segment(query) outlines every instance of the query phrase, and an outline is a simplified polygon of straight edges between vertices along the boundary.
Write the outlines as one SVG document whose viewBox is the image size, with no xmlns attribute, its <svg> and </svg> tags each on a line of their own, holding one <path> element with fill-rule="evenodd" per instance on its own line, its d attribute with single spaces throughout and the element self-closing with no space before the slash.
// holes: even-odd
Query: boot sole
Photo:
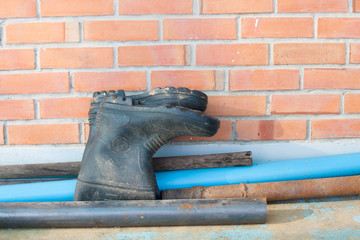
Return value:
<svg viewBox="0 0 360 240">
<path fill-rule="evenodd" d="M 199 91 L 194 90 L 190 90 L 187 88 L 179 87 L 181 88 L 168 87 L 164 88 L 156 88 L 148 92 L 138 95 L 128 96 L 139 102 L 140 105 L 162 105 L 167 104 L 165 105 L 179 106 L 189 108 L 194 110 L 203 111 L 207 110 L 206 109 L 208 99 L 207 95 Z"/>
<path fill-rule="evenodd" d="M 200 111 L 205 111 L 207 106 L 208 99 L 206 94 L 196 90 L 191 90 L 182 87 L 178 88 L 170 87 L 164 88 L 156 88 L 148 92 L 142 94 L 136 95 L 127 96 L 134 100 L 136 105 L 165 105 L 178 106 Z M 113 96 L 118 97 L 125 97 L 125 93 L 121 90 L 115 91 L 111 90 L 109 91 L 95 92 L 93 98 L 91 107 L 89 113 L 95 113 L 99 108 L 100 104 L 105 97 Z"/>
</svg>

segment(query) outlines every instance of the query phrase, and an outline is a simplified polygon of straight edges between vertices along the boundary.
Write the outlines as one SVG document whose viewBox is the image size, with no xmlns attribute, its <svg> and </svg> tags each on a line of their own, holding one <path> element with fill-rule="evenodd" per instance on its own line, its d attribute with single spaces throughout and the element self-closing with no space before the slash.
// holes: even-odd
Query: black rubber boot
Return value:
<svg viewBox="0 0 360 240">
<path fill-rule="evenodd" d="M 83 160 L 78 178 L 74 199 L 78 201 L 119 200 L 156 199 L 157 191 L 155 176 L 152 163 L 152 156 L 158 149 L 172 139 L 182 136 L 211 136 L 216 133 L 219 126 L 219 120 L 201 112 L 185 108 L 166 105 L 162 106 L 148 106 L 134 105 L 134 100 L 130 98 L 119 98 L 109 95 L 101 105 L 96 117 L 96 133 L 87 155 Z"/>
</svg>

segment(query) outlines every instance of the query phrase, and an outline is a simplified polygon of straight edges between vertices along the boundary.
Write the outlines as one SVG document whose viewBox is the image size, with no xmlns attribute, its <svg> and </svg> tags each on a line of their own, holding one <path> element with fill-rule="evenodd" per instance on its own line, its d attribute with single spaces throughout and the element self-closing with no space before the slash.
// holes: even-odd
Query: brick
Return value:
<svg viewBox="0 0 360 240">
<path fill-rule="evenodd" d="M 268 65 L 268 44 L 201 44 L 197 45 L 196 54 L 196 64 L 199 65 Z"/>
<path fill-rule="evenodd" d="M 29 73 L 27 74 L 0 74 L 0 94 L 23 94 L 46 93 L 62 93 L 69 92 L 69 77 L 68 73 Z"/>
<path fill-rule="evenodd" d="M 236 122 L 237 140 L 251 141 L 252 140 L 300 140 L 306 138 L 306 120 L 241 120 Z"/>
<path fill-rule="evenodd" d="M 105 47 L 103 48 L 99 47 L 97 48 L 44 48 L 40 49 L 40 67 L 43 68 L 102 68 L 113 67 L 113 48 L 109 47 Z"/>
<path fill-rule="evenodd" d="M 165 71 L 152 71 L 151 76 L 151 88 L 171 86 L 176 87 L 186 87 L 190 89 L 203 90 L 215 90 L 216 86 L 215 71 L 209 70 L 177 70 L 169 71 L 163 70 Z"/>
<path fill-rule="evenodd" d="M 12 23 L 6 25 L 6 39 L 7 43 L 50 43 L 79 41 L 79 24 L 74 22 L 64 23 L 66 22 L 38 22 L 36 23 Z M 77 27 L 68 27 L 74 24 Z M 72 36 L 74 35 L 78 37 L 66 37 L 68 36 Z"/>
<path fill-rule="evenodd" d="M 360 0 L 353 0 L 353 12 L 360 12 Z"/>
<path fill-rule="evenodd" d="M 350 63 L 360 63 L 360 44 L 358 43 L 351 43 L 350 46 Z"/>
<path fill-rule="evenodd" d="M 344 112 L 347 113 L 360 113 L 360 94 L 345 94 L 344 101 Z"/>
<path fill-rule="evenodd" d="M 290 64 L 345 64 L 345 44 L 341 43 L 281 43 L 277 44 L 274 44 L 274 64 L 280 65 L 281 64 L 285 65 Z"/>
<path fill-rule="evenodd" d="M 32 99 L 29 99 L 25 100 L 0 100 L 0 120 L 7 120 L 26 119 L 34 119 L 35 115 L 34 110 L 34 103 Z"/>
<path fill-rule="evenodd" d="M 193 12 L 192 0 L 151 0 L 146 2 L 145 4 L 143 0 L 119 0 L 119 14 L 123 15 L 152 14 L 188 14 Z"/>
<path fill-rule="evenodd" d="M 360 137 L 360 119 L 328 119 L 324 120 L 312 120 L 311 127 L 311 132 L 312 138 L 316 139 L 323 138 L 345 138 Z"/>
<path fill-rule="evenodd" d="M 35 67 L 35 59 L 34 50 L 32 49 L 0 49 L 0 70 L 24 69 L 34 69 Z"/>
<path fill-rule="evenodd" d="M 89 41 L 137 41 L 158 40 L 158 20 L 127 20 L 125 21 L 84 21 L 84 40 Z"/>
<path fill-rule="evenodd" d="M 271 105 L 271 114 L 324 114 L 339 114 L 339 108 L 340 100 L 339 95 L 333 94 L 326 94 L 320 95 L 311 94 L 307 95 L 276 95 L 272 96 Z"/>
<path fill-rule="evenodd" d="M 299 71 L 294 69 L 276 69 L 272 70 L 230 70 L 229 83 L 229 87 L 231 91 L 257 90 L 292 90 L 299 89 Z"/>
<path fill-rule="evenodd" d="M 209 96 L 208 102 L 208 106 L 206 112 L 208 114 L 218 116 L 264 116 L 266 113 L 266 96 Z"/>
<path fill-rule="evenodd" d="M 8 137 L 10 145 L 20 145 L 43 144 L 58 144 L 75 143 L 79 143 L 79 129 L 78 124 L 72 123 L 67 124 L 55 124 L 21 125 L 8 125 Z"/>
<path fill-rule="evenodd" d="M 79 72 L 74 74 L 74 90 L 79 92 L 86 91 L 98 91 L 122 89 L 126 91 L 141 91 L 146 90 L 146 72 Z"/>
<path fill-rule="evenodd" d="M 360 29 L 359 27 L 360 23 L 360 19 L 358 18 L 319 18 L 318 21 L 318 38 L 359 38 L 360 36 Z"/>
<path fill-rule="evenodd" d="M 4 134 L 3 125 L 0 125 L 0 144 L 4 144 Z"/>
<path fill-rule="evenodd" d="M 0 7 L 1 5 L 0 12 L 0 18 L 11 18 L 32 17 L 36 17 L 36 0 L 0 0 Z"/>
<path fill-rule="evenodd" d="M 221 120 L 220 122 L 220 126 L 217 132 L 214 136 L 210 137 L 202 137 L 192 136 L 182 137 L 174 139 L 174 141 L 221 141 L 232 140 L 232 124 L 230 120 Z"/>
<path fill-rule="evenodd" d="M 278 0 L 278 12 L 347 12 L 348 6 L 347 0 L 319 0 L 315 1 L 311 0 Z"/>
<path fill-rule="evenodd" d="M 260 37 L 283 38 L 308 38 L 313 37 L 313 18 L 243 18 L 241 22 L 241 36 L 245 38 L 252 37 Z"/>
<path fill-rule="evenodd" d="M 118 66 L 154 66 L 161 65 L 159 66 L 178 65 L 186 65 L 185 55 L 186 53 L 184 45 L 154 45 L 150 46 L 124 46 L 118 48 Z"/>
<path fill-rule="evenodd" d="M 202 0 L 202 14 L 210 14 L 233 13 L 252 13 L 269 12 L 273 12 L 273 0 L 254 0 L 250 1 L 246 0 Z"/>
<path fill-rule="evenodd" d="M 353 69 L 304 69 L 304 88 L 307 89 L 360 89 L 360 69 L 355 68 Z"/>
<path fill-rule="evenodd" d="M 90 105 L 91 98 L 55 98 L 51 99 L 42 99 L 39 101 L 40 111 L 40 118 L 87 118 Z"/>
<path fill-rule="evenodd" d="M 69 0 L 41 0 L 41 16 L 75 16 L 98 15 L 113 15 L 114 12 L 113 7 L 113 0 L 75 0 L 77 1 Z"/>
<path fill-rule="evenodd" d="M 237 26 L 235 18 L 217 18 L 213 19 L 209 18 L 203 19 L 195 18 L 197 19 L 186 19 L 179 18 L 175 19 L 165 19 L 163 22 L 163 40 L 190 40 L 213 39 L 236 39 L 237 35 Z"/>
</svg>

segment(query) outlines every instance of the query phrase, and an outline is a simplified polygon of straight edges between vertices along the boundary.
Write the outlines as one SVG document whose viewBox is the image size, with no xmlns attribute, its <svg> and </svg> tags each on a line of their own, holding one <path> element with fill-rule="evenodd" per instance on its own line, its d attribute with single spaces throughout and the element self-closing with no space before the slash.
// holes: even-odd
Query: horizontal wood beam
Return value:
<svg viewBox="0 0 360 240">
<path fill-rule="evenodd" d="M 229 153 L 217 154 L 185 156 L 153 158 L 153 163 L 155 171 L 161 171 L 182 170 L 189 169 L 212 168 L 224 167 L 245 166 L 250 166 L 253 164 L 252 157 L 252 152 L 246 152 Z M 77 175 L 80 168 L 81 162 L 66 162 L 62 163 L 31 164 L 19 165 L 10 165 L 0 166 L 0 179 L 15 178 L 29 178 L 36 177 L 59 176 L 64 176 Z"/>
</svg>

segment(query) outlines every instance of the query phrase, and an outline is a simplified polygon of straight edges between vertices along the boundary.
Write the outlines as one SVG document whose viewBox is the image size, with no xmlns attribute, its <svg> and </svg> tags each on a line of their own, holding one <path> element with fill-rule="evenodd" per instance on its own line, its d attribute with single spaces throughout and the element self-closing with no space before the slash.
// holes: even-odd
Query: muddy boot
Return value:
<svg viewBox="0 0 360 240">
<path fill-rule="evenodd" d="M 86 201 L 107 200 L 156 199 L 157 187 L 152 162 L 152 156 L 158 149 L 172 139 L 182 136 L 211 136 L 215 134 L 219 126 L 219 120 L 201 112 L 179 107 L 173 107 L 168 105 L 160 106 L 148 106 L 134 105 L 134 101 L 130 98 L 117 98 L 109 95 L 102 104 L 96 118 L 96 135 L 87 155 L 82 163 L 75 192 L 74 200 Z"/>
<path fill-rule="evenodd" d="M 167 87 L 163 88 L 156 88 L 148 92 L 141 94 L 129 96 L 136 101 L 135 104 L 146 105 L 164 105 L 179 106 L 196 110 L 201 111 L 205 111 L 207 106 L 208 99 L 206 94 L 205 94 L 200 91 L 194 90 L 190 90 L 186 88 L 181 87 L 177 88 L 171 87 Z"/>
</svg>

